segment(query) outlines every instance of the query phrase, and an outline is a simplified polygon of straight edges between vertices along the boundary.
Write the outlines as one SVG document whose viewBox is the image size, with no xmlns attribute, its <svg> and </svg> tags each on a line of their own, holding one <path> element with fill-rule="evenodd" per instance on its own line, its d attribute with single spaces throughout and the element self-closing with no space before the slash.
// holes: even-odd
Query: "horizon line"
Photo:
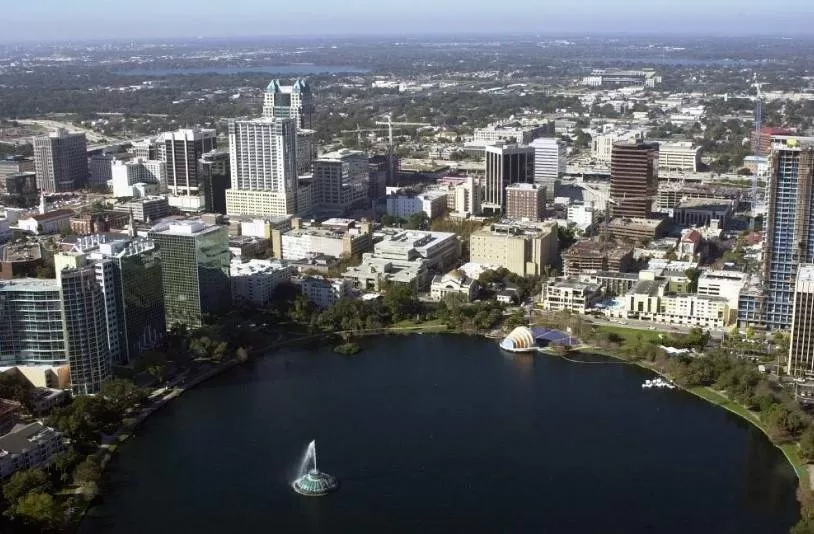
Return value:
<svg viewBox="0 0 814 534">
<path fill-rule="evenodd" d="M 756 38 L 790 40 L 803 38 L 808 41 L 814 41 L 814 35 L 805 31 L 778 32 L 774 31 L 762 33 L 753 31 L 733 32 L 694 30 L 684 30 L 655 32 L 651 30 L 609 31 L 590 31 L 568 30 L 555 32 L 543 31 L 506 32 L 486 31 L 469 31 L 453 32 L 446 30 L 393 33 L 307 33 L 239 35 L 203 35 L 139 37 L 85 37 L 50 39 L 21 39 L 5 40 L 0 36 L 0 45 L 4 46 L 25 44 L 34 45 L 55 45 L 97 43 L 188 43 L 198 41 L 241 41 L 262 40 L 275 41 L 305 40 L 324 41 L 338 39 L 360 40 L 383 39 L 395 42 L 401 39 L 436 38 L 443 36 L 447 39 L 483 37 L 513 39 L 533 37 L 539 39 L 579 38 L 583 39 L 602 38 L 648 38 L 665 40 L 679 38 L 705 38 L 721 40 L 739 38 Z"/>
</svg>

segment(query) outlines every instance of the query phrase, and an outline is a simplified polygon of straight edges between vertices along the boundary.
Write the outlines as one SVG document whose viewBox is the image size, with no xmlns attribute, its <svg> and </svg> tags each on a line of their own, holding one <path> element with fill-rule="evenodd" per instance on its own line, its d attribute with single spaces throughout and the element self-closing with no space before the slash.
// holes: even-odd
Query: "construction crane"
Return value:
<svg viewBox="0 0 814 534">
<path fill-rule="evenodd" d="M 386 126 L 388 133 L 388 145 L 387 156 L 390 176 L 392 180 L 396 180 L 394 164 L 395 147 L 393 133 L 393 127 L 407 127 L 411 126 L 422 127 L 433 126 L 427 123 L 407 122 L 393 122 L 391 117 L 388 116 L 386 121 L 377 121 L 374 123 L 378 126 Z"/>
<path fill-rule="evenodd" d="M 378 126 L 385 126 L 388 128 L 389 136 L 389 141 L 390 145 L 394 145 L 393 132 L 393 127 L 428 127 L 433 126 L 429 123 L 409 122 L 393 122 L 391 118 L 388 117 L 387 121 L 378 121 L 374 123 Z"/>
<path fill-rule="evenodd" d="M 361 147 L 362 145 L 362 133 L 369 132 L 369 133 L 376 132 L 390 131 L 386 128 L 369 128 L 361 129 L 357 123 L 357 128 L 353 130 L 343 130 L 339 133 L 344 134 L 356 134 L 357 138 L 358 146 Z M 390 132 L 391 138 L 392 136 L 392 132 Z"/>
<path fill-rule="evenodd" d="M 753 73 L 753 80 L 750 86 L 756 89 L 755 104 L 755 139 L 753 145 L 753 156 L 759 156 L 760 148 L 761 134 L 763 119 L 763 96 L 762 89 L 767 83 L 758 81 L 757 73 Z M 757 216 L 758 192 L 758 173 L 756 172 L 752 175 L 751 194 L 751 206 L 752 216 L 750 222 L 750 230 L 754 230 L 755 220 Z"/>
</svg>

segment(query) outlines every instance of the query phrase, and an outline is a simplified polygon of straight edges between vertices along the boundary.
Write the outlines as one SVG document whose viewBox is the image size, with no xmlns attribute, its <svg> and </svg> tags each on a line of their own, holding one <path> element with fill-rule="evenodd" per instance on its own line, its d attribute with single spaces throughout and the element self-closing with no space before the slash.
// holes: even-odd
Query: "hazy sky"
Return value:
<svg viewBox="0 0 814 534">
<path fill-rule="evenodd" d="M 221 0 L 28 0 L 3 9 L 3 29 L 0 41 L 119 38 L 259 36 L 276 35 L 377 34 L 494 32 L 499 33 L 571 33 L 592 32 L 617 33 L 630 32 L 654 34 L 687 32 L 713 34 L 805 34 L 814 24 L 814 0 L 615 0 Z"/>
</svg>

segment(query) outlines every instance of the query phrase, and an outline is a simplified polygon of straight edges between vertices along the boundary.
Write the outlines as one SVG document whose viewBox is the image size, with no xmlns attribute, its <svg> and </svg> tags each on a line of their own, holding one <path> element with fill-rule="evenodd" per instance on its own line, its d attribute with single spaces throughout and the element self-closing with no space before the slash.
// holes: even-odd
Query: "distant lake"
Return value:
<svg viewBox="0 0 814 534">
<path fill-rule="evenodd" d="M 597 364 L 580 364 L 545 355 L 513 355 L 502 352 L 494 341 L 458 336 L 418 335 L 362 339 L 363 352 L 353 357 L 336 355 L 330 347 L 286 349 L 235 368 L 190 391 L 151 417 L 112 461 L 99 503 L 84 520 L 79 534 L 368 533 L 408 534 L 487 533 L 614 534 L 784 534 L 799 517 L 795 473 L 782 454 L 760 431 L 738 417 L 681 390 L 648 390 L 640 387 L 652 372 L 599 357 L 581 355 Z M 293 492 L 289 482 L 307 443 L 316 438 L 319 468 L 339 478 L 340 490 L 324 498 L 303 497 Z"/>
<path fill-rule="evenodd" d="M 651 57 L 603 58 L 596 58 L 596 62 L 607 62 L 634 63 L 655 65 L 676 66 L 741 66 L 750 65 L 762 62 L 762 60 L 719 58 L 715 59 L 687 58 L 664 56 L 655 56 Z M 771 62 L 775 62 L 775 60 L 765 60 Z"/>
<path fill-rule="evenodd" d="M 168 67 L 127 69 L 115 72 L 118 74 L 132 76 L 160 76 L 208 74 L 227 75 L 250 73 L 290 75 L 346 74 L 365 74 L 371 70 L 359 67 L 336 65 L 292 64 L 294 65 L 268 66 L 256 66 L 252 67 L 242 66 L 181 67 L 177 68 Z"/>
</svg>

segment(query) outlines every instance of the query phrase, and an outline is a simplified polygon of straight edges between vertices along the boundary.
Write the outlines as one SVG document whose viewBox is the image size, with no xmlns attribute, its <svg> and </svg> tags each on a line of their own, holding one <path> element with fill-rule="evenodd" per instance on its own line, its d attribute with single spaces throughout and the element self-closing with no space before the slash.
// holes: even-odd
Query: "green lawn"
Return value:
<svg viewBox="0 0 814 534">
<path fill-rule="evenodd" d="M 414 328 L 440 329 L 445 327 L 445 323 L 441 320 L 437 319 L 432 320 L 418 323 L 413 320 L 407 319 L 394 324 L 390 328 Z"/>
<path fill-rule="evenodd" d="M 656 344 L 661 344 L 665 341 L 659 338 L 659 334 L 663 335 L 663 333 L 656 330 L 640 329 L 621 326 L 599 325 L 596 330 L 601 333 L 612 333 L 617 335 L 623 339 L 623 344 L 635 340 L 639 335 L 644 340 Z"/>
</svg>

